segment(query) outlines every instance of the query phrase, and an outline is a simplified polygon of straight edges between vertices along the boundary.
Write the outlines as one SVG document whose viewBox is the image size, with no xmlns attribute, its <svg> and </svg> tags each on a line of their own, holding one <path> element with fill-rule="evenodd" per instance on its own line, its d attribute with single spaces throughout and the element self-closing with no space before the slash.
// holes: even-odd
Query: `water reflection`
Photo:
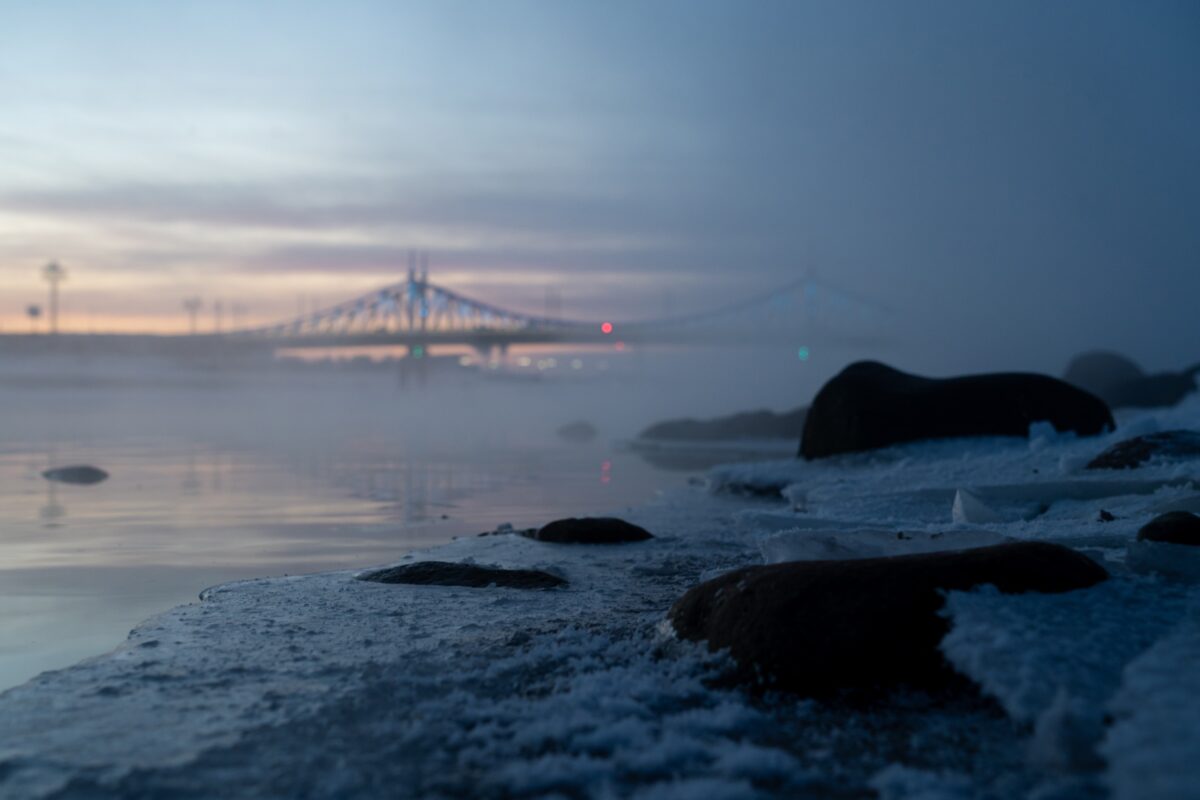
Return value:
<svg viewBox="0 0 1200 800">
<path fill-rule="evenodd" d="M 21 442 L 0 443 L 0 691 L 43 670 L 64 666 L 114 646 L 139 620 L 180 603 L 192 601 L 206 585 L 241 578 L 363 566 L 395 560 L 403 551 L 490 529 L 503 522 L 529 528 L 558 516 L 603 512 L 648 500 L 656 489 L 671 484 L 630 453 L 610 453 L 604 444 L 580 446 L 552 439 L 519 447 L 481 446 L 477 449 L 439 452 L 372 437 L 302 437 L 282 443 L 257 437 L 213 443 L 180 432 L 168 438 L 82 437 L 37 447 Z M 97 486 L 59 485 L 40 476 L 47 465 L 93 463 L 109 471 L 110 478 Z"/>
<path fill-rule="evenodd" d="M 517 528 L 536 526 L 556 517 L 609 513 L 650 500 L 659 489 L 683 485 L 694 471 L 740 453 L 643 453 L 612 447 L 613 438 L 645 428 L 647 411 L 632 402 L 629 381 L 474 380 L 414 382 L 399 390 L 394 373 L 346 370 L 242 375 L 165 371 L 162 375 L 126 365 L 129 374 L 90 382 L 0 381 L 0 418 L 21 420 L 21 425 L 0 429 L 0 688 L 112 647 L 143 617 L 193 599 L 206 586 L 238 578 L 367 566 L 396 560 L 405 551 L 510 523 Z M 108 471 L 110 478 L 94 487 L 56 485 L 41 478 L 43 468 L 66 463 L 91 463 Z M 564 442 L 555 432 L 573 421 L 585 421 L 598 432 L 591 442 Z M 664 377 L 672 393 L 700 396 Z M 680 415 L 673 399 L 661 409 Z"/>
</svg>

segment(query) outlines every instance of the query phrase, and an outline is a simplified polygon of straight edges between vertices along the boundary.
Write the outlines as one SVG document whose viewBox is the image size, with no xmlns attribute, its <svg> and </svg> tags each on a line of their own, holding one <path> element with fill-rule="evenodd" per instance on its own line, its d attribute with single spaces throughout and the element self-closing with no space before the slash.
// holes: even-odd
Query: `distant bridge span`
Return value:
<svg viewBox="0 0 1200 800">
<path fill-rule="evenodd" d="M 513 346 L 543 344 L 610 344 L 618 341 L 634 344 L 742 344 L 793 341 L 798 328 L 831 311 L 839 322 L 850 322 L 855 336 L 861 336 L 878 307 L 805 278 L 747 298 L 697 313 L 631 321 L 580 320 L 523 313 L 476 300 L 428 281 L 427 274 L 410 270 L 407 279 L 338 304 L 279 323 L 218 333 L 175 335 L 95 334 L 0 334 L 0 351 L 19 352 L 62 351 L 192 355 L 268 352 L 286 349 L 369 347 L 467 346 L 483 352 Z"/>
<path fill-rule="evenodd" d="M 245 342 L 268 342 L 279 348 L 330 348 L 335 347 L 465 345 L 480 349 L 528 344 L 589 344 L 622 341 L 632 343 L 680 343 L 769 341 L 780 337 L 778 321 L 797 323 L 814 293 L 840 297 L 843 303 L 865 304 L 803 278 L 761 294 L 694 314 L 629 321 L 578 320 L 517 312 L 471 298 L 428 281 L 427 275 L 409 271 L 407 280 L 378 289 L 351 300 L 283 322 L 224 334 L 227 340 Z"/>
</svg>

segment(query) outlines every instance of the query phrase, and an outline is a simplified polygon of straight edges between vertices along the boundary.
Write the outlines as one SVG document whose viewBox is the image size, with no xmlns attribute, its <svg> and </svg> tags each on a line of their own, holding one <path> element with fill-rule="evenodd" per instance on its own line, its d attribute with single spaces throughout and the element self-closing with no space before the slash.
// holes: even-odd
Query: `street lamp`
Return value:
<svg viewBox="0 0 1200 800">
<path fill-rule="evenodd" d="M 58 330 L 58 284 L 65 279 L 67 274 L 66 270 L 53 260 L 42 269 L 42 276 L 50 284 L 49 321 L 51 334 L 56 334 Z"/>
<path fill-rule="evenodd" d="M 191 297 L 183 300 L 183 306 L 189 316 L 190 324 L 190 334 L 195 335 L 197 331 L 197 316 L 202 304 L 200 297 Z"/>
</svg>

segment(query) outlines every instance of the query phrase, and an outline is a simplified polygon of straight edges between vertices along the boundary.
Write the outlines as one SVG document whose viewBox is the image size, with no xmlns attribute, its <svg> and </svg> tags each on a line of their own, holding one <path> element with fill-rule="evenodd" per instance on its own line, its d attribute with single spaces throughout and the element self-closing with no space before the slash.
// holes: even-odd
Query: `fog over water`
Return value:
<svg viewBox="0 0 1200 800">
<path fill-rule="evenodd" d="M 201 796 L 420 797 L 1018 797 L 1132 800 L 1192 797 L 1200 761 L 1200 550 L 1189 546 L 1200 501 L 1200 325 L 1200 1 L 1187 0 L 186 0 L 5 2 L 0 20 L 0 798 Z M 866 365 L 808 404 L 846 366 L 865 358 L 928 377 L 1018 371 L 1062 377 L 1074 356 L 1096 352 L 1064 384 L 1028 375 L 923 383 Z"/>
<path fill-rule="evenodd" d="M 1200 362 L 1195 311 L 1200 279 L 1200 6 L 1194 2 L 821 3 L 684 0 L 585 2 L 97 3 L 67 2 L 12 5 L 0 27 L 0 637 L 0 690 L 113 648 L 135 624 L 217 582 L 386 564 L 409 550 L 510 524 L 533 527 L 558 517 L 618 512 L 685 483 L 713 462 L 796 452 L 786 439 L 757 452 L 648 454 L 627 447 L 640 430 L 663 419 L 798 408 L 850 361 L 869 357 L 930 376 L 1021 369 L 1060 375 L 1073 354 L 1098 348 L 1125 352 L 1153 371 Z M 618 323 L 611 344 L 512 349 L 496 370 L 475 350 L 428 350 L 429 374 L 398 366 L 235 364 L 78 353 L 30 356 L 24 333 L 49 331 L 40 268 L 52 258 L 64 263 L 60 328 L 72 333 L 188 331 L 184 300 L 195 298 L 200 332 L 285 321 L 403 280 L 411 250 L 430 253 L 432 284 L 508 310 Z M 623 322 L 700 312 L 763 296 L 701 344 L 619 342 Z M 95 487 L 51 484 L 42 470 L 87 462 L 112 474 Z M 577 420 L 596 426 L 594 442 L 565 442 L 555 430 Z"/>
<path fill-rule="evenodd" d="M 423 380 L 400 381 L 396 365 L 217 370 L 137 359 L 9 359 L 0 381 L 0 415 L 14 421 L 0 433 L 0 515 L 5 519 L 0 545 L 0 689 L 110 649 L 141 619 L 194 599 L 201 588 L 231 580 L 365 566 L 393 561 L 407 550 L 493 529 L 504 522 L 526 528 L 563 516 L 612 512 L 650 500 L 658 490 L 682 485 L 708 463 L 736 455 L 651 461 L 623 445 L 654 420 L 681 415 L 709 416 L 751 407 L 790 408 L 803 402 L 817 384 L 791 348 L 764 355 L 742 348 L 676 350 L 560 353 L 561 370 L 521 370 L 521 353 L 513 353 L 511 368 L 492 372 L 441 365 Z M 50 483 L 39 474 L 51 466 L 94 463 L 112 476 L 94 487 Z M 599 430 L 593 442 L 571 443 L 556 437 L 557 427 L 580 419 Z"/>
</svg>

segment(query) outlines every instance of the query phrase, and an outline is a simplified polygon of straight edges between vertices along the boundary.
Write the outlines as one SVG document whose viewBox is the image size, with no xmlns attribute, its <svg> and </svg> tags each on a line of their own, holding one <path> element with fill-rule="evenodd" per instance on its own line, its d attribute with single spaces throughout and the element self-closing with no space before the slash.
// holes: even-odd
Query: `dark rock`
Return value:
<svg viewBox="0 0 1200 800">
<path fill-rule="evenodd" d="M 1116 353 L 1097 351 L 1079 355 L 1070 362 L 1064 376 L 1066 381 L 1098 396 L 1114 408 L 1135 407 L 1148 408 L 1173 406 L 1196 388 L 1196 377 L 1200 370 L 1200 364 L 1180 372 L 1165 372 L 1148 375 L 1133 361 Z"/>
<path fill-rule="evenodd" d="M 639 438 L 653 440 L 704 441 L 763 438 L 793 438 L 801 435 L 808 409 L 801 407 L 794 410 L 779 414 L 765 410 L 741 413 L 709 420 L 682 419 L 659 422 L 643 430 Z"/>
<path fill-rule="evenodd" d="M 500 524 L 494 530 L 482 532 L 476 535 L 480 537 L 516 534 L 532 538 L 537 529 L 532 528 L 524 529 L 515 529 L 511 523 L 506 522 Z"/>
<path fill-rule="evenodd" d="M 596 517 L 594 518 L 570 518 L 557 520 L 549 523 L 531 534 L 525 534 L 538 541 L 558 543 L 601 544 L 608 544 L 641 541 L 653 538 L 649 532 L 638 526 L 616 518 Z"/>
<path fill-rule="evenodd" d="M 545 589 L 566 585 L 566 581 L 559 577 L 542 571 L 518 569 L 504 569 L 457 563 L 433 561 L 424 561 L 372 572 L 359 576 L 358 580 L 393 584 L 445 585 L 450 586 L 485 587 L 493 585 L 508 588 L 531 589 Z"/>
<path fill-rule="evenodd" d="M 994 373 L 935 380 L 911 375 L 877 362 L 864 361 L 850 365 L 824 385 L 809 408 L 799 454 L 809 459 L 878 448 L 910 441 L 971 436 L 1027 436 L 1032 422 L 1046 421 L 1059 431 L 1091 436 L 1116 428 L 1110 410 L 1099 398 L 1057 379 L 1033 373 Z"/>
<path fill-rule="evenodd" d="M 1157 516 L 1139 530 L 1137 536 L 1138 541 L 1151 541 L 1183 545 L 1200 546 L 1200 516 L 1186 511 L 1174 511 Z"/>
<path fill-rule="evenodd" d="M 772 480 L 764 477 L 762 478 L 750 478 L 745 480 L 725 481 L 714 487 L 714 493 L 768 500 L 786 500 L 784 493 L 788 486 L 792 485 L 791 481 Z"/>
<path fill-rule="evenodd" d="M 1098 516 L 1098 521 L 1103 522 L 1108 522 L 1115 521 L 1116 517 L 1112 513 L 1106 510 L 1100 509 Z"/>
<path fill-rule="evenodd" d="M 1078 355 L 1069 363 L 1064 376 L 1064 380 L 1103 399 L 1111 387 L 1121 383 L 1138 380 L 1145 377 L 1145 373 L 1136 362 L 1120 354 L 1104 351 L 1093 351 Z"/>
<path fill-rule="evenodd" d="M 582 443 L 591 441 L 596 438 L 597 432 L 596 427 L 585 421 L 576 421 L 560 427 L 556 432 L 557 436 L 567 441 Z"/>
<path fill-rule="evenodd" d="M 81 485 L 92 485 L 106 480 L 110 475 L 105 471 L 90 465 L 74 465 L 49 469 L 41 473 L 46 480 L 58 482 Z"/>
<path fill-rule="evenodd" d="M 1122 382 L 1110 387 L 1102 397 L 1114 408 L 1156 408 L 1173 406 L 1196 389 L 1195 369 L 1189 371 L 1156 373 L 1133 381 Z"/>
<path fill-rule="evenodd" d="M 1200 432 L 1188 430 L 1172 430 L 1149 434 L 1122 441 L 1109 447 L 1088 463 L 1086 469 L 1121 469 L 1134 468 L 1153 458 L 1172 459 L 1182 459 L 1200 457 Z"/>
<path fill-rule="evenodd" d="M 692 640 L 706 640 L 711 651 L 728 648 L 737 665 L 734 677 L 741 681 L 813 695 L 848 689 L 885 687 L 903 684 L 933 688 L 951 686 L 958 679 L 937 648 L 949 625 L 940 615 L 944 592 L 991 584 L 1004 593 L 1061 592 L 1089 587 L 1108 578 L 1105 570 L 1090 558 L 1063 546 L 1038 542 L 1022 542 L 960 551 L 855 560 L 795 562 L 739 569 L 690 589 L 673 607 L 668 616 L 680 636 Z"/>
</svg>

